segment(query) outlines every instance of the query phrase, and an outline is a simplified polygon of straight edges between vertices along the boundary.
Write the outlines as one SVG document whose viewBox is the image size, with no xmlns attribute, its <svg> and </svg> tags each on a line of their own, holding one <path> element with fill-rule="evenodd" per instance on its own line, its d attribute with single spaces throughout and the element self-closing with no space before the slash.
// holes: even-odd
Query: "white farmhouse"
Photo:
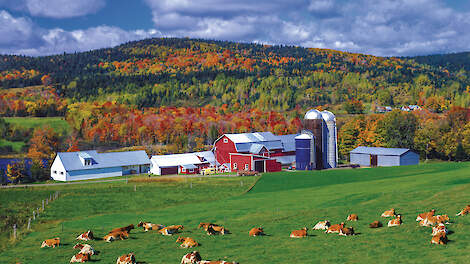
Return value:
<svg viewBox="0 0 470 264">
<path fill-rule="evenodd" d="M 61 181 L 68 181 L 92 179 L 100 178 L 113 177 L 131 174 L 146 173 L 149 171 L 150 165 L 150 160 L 145 151 L 110 152 L 108 153 L 99 153 L 95 150 L 87 150 L 89 151 L 69 152 L 58 152 L 51 167 L 51 176 L 54 180 Z"/>
</svg>

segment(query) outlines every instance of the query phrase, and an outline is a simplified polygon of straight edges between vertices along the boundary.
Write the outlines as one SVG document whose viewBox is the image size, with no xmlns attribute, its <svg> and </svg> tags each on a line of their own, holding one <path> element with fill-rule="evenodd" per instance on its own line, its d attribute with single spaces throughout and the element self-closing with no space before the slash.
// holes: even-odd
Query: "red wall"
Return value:
<svg viewBox="0 0 470 264">
<path fill-rule="evenodd" d="M 186 174 L 184 175 L 193 174 L 198 174 L 199 172 L 198 168 L 194 169 L 193 168 L 193 172 L 190 172 L 189 169 L 186 169 L 185 172 L 183 172 L 181 171 L 182 169 L 181 165 L 180 168 L 180 174 Z"/>
<path fill-rule="evenodd" d="M 245 155 L 231 155 L 231 169 L 232 171 L 245 170 L 245 164 L 248 164 L 248 170 L 252 170 L 251 163 L 251 156 Z M 234 168 L 234 164 L 237 163 L 237 169 Z"/>
<path fill-rule="evenodd" d="M 220 164 L 229 163 L 230 163 L 230 157 L 229 153 L 235 153 L 237 152 L 235 146 L 235 144 L 229 139 L 225 136 L 224 136 L 215 142 L 215 153 L 214 153 L 217 160 Z M 227 138 L 228 142 L 229 143 L 224 143 L 224 138 Z"/>
<path fill-rule="evenodd" d="M 266 164 L 265 168 L 266 172 L 277 172 L 282 170 L 282 166 L 281 163 L 280 163 L 275 160 L 266 160 Z"/>
</svg>

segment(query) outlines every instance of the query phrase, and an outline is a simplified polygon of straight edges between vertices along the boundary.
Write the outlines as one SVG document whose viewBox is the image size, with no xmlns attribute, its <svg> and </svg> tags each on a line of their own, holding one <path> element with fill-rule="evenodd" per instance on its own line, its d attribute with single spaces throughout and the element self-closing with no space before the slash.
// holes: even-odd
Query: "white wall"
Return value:
<svg viewBox="0 0 470 264">
<path fill-rule="evenodd" d="M 59 156 L 56 156 L 50 170 L 50 175 L 54 180 L 61 181 L 66 181 L 67 179 L 67 173 L 63 165 L 61 160 L 60 160 Z"/>
</svg>

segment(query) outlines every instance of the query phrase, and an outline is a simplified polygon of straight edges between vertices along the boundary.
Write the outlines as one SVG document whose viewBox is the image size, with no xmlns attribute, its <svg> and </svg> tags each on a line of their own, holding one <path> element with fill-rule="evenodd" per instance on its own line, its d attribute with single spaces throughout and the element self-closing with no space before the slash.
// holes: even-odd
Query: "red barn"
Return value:
<svg viewBox="0 0 470 264">
<path fill-rule="evenodd" d="M 275 171 L 280 171 L 282 166 L 290 166 L 295 160 L 295 139 L 296 134 L 280 136 L 276 136 L 270 132 L 256 132 L 254 133 L 230 134 L 225 134 L 215 141 L 213 150 L 217 163 L 228 168 L 232 171 L 245 170 L 255 170 L 260 172 Z"/>
</svg>

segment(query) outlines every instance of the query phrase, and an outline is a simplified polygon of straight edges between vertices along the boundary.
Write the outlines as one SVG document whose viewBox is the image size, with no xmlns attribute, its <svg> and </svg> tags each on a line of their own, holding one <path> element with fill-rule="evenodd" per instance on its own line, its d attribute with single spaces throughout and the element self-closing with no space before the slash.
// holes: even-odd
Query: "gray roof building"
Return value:
<svg viewBox="0 0 470 264">
<path fill-rule="evenodd" d="M 419 155 L 409 149 L 405 148 L 394 148 L 372 147 L 367 147 L 359 146 L 350 152 L 350 164 L 357 164 L 363 166 L 395 166 L 412 165 L 419 164 Z"/>
</svg>

